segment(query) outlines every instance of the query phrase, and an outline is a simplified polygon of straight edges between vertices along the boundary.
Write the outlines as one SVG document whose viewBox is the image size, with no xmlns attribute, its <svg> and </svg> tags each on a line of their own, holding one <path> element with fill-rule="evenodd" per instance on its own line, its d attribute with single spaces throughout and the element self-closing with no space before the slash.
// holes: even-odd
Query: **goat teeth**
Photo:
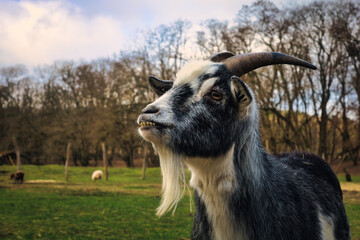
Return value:
<svg viewBox="0 0 360 240">
<path fill-rule="evenodd" d="M 156 124 L 152 122 L 145 121 L 141 121 L 143 122 L 140 122 L 140 126 L 156 126 Z"/>
</svg>

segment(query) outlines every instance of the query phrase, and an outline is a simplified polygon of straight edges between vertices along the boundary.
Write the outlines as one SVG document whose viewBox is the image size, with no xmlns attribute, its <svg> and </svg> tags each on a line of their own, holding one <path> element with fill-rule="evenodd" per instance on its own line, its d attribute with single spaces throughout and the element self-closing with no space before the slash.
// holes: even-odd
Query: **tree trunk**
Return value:
<svg viewBox="0 0 360 240">
<path fill-rule="evenodd" d="M 103 141 L 101 145 L 102 145 L 103 158 L 103 162 L 105 174 L 105 180 L 108 181 L 108 169 L 107 156 L 105 144 Z"/>
<path fill-rule="evenodd" d="M 70 157 L 70 153 L 71 143 L 69 142 L 67 146 L 66 160 L 65 165 L 65 179 L 67 183 L 68 180 L 68 166 Z"/>
<path fill-rule="evenodd" d="M 358 138 L 357 149 L 358 147 L 357 153 L 354 160 L 354 166 L 358 165 L 358 161 L 360 158 L 360 98 L 358 95 L 358 105 L 359 103 L 358 110 L 358 131 L 357 129 L 358 134 Z"/>
<path fill-rule="evenodd" d="M 324 158 L 324 160 L 328 161 L 327 142 L 327 130 L 328 116 L 326 110 L 326 104 L 320 109 L 322 110 L 321 115 L 320 127 L 319 136 L 319 140 L 318 155 L 323 158 Z"/>
<path fill-rule="evenodd" d="M 113 166 L 112 163 L 113 160 L 115 155 L 115 148 L 116 147 L 112 146 L 111 150 L 111 154 L 112 155 L 108 156 L 107 160 L 108 162 L 108 166 L 112 167 Z"/>
<path fill-rule="evenodd" d="M 133 150 L 132 148 L 129 152 L 129 155 L 127 157 L 127 166 L 131 168 L 134 168 L 133 154 Z"/>
</svg>

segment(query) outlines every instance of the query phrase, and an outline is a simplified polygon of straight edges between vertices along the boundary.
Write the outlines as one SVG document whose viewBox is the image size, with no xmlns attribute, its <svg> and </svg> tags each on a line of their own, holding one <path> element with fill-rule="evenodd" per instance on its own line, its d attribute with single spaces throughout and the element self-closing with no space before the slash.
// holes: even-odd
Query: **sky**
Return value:
<svg viewBox="0 0 360 240">
<path fill-rule="evenodd" d="M 184 0 L 180 1 L 158 0 L 24 0 L 0 0 L 0 67 L 22 64 L 29 68 L 40 65 L 53 63 L 58 60 L 83 60 L 87 61 L 103 57 L 110 57 L 122 50 L 127 50 L 139 31 L 165 24 L 169 24 L 179 19 L 192 21 L 193 25 L 199 24 L 203 21 L 212 18 L 223 20 L 232 21 L 238 12 L 244 4 L 250 5 L 254 0 Z M 290 0 L 272 0 L 277 4 L 286 3 Z"/>
</svg>

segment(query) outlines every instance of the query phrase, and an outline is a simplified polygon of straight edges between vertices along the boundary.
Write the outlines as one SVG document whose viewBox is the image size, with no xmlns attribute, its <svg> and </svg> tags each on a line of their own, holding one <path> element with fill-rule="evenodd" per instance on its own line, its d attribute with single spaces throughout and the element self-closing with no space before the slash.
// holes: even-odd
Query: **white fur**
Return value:
<svg viewBox="0 0 360 240">
<path fill-rule="evenodd" d="M 230 196 L 237 188 L 233 162 L 234 144 L 229 151 L 223 156 L 211 158 L 184 158 L 184 160 L 191 170 L 192 176 L 189 184 L 198 191 L 200 197 L 206 206 L 207 214 L 209 218 L 209 221 L 212 226 L 212 239 L 222 240 L 231 239 L 245 239 L 244 227 L 237 225 L 232 216 L 228 207 L 228 203 Z"/>
<path fill-rule="evenodd" d="M 334 229 L 334 224 L 331 218 L 326 216 L 322 214 L 320 209 L 319 208 L 318 215 L 320 221 L 320 225 L 322 238 L 324 240 L 335 240 Z"/>
<path fill-rule="evenodd" d="M 103 176 L 103 172 L 101 170 L 97 170 L 93 172 L 92 176 L 92 180 L 95 180 L 93 181 L 101 179 Z"/>
<path fill-rule="evenodd" d="M 246 131 L 238 134 L 242 134 L 239 144 L 238 148 L 245 150 L 242 152 L 247 153 L 243 156 L 238 156 L 238 157 L 242 163 L 242 172 L 247 179 L 252 179 L 247 184 L 247 188 L 251 189 L 256 192 L 260 187 L 261 182 L 263 181 L 262 176 L 264 176 L 263 171 L 264 171 L 263 167 L 261 155 L 261 149 L 257 146 L 259 146 L 258 140 L 259 142 L 258 133 L 257 131 L 259 122 L 258 115 L 258 109 L 254 97 L 252 101 L 246 108 L 238 111 L 244 111 L 244 113 L 239 113 L 239 118 L 249 118 L 249 124 Z M 249 88 L 250 94 L 254 95 L 253 94 Z"/>
<path fill-rule="evenodd" d="M 209 61 L 194 61 L 196 62 L 191 62 L 184 65 L 184 66 L 177 74 L 176 79 L 174 83 L 174 85 L 179 85 L 190 84 L 192 88 L 192 89 L 196 90 L 198 87 L 199 82 L 195 80 L 201 75 L 204 74 L 213 74 L 218 68 L 219 64 Z"/>
<path fill-rule="evenodd" d="M 223 156 L 211 158 L 194 158 L 186 157 L 175 154 L 165 147 L 157 145 L 152 145 L 158 153 L 160 157 L 160 161 L 163 178 L 162 193 L 162 200 L 160 205 L 157 210 L 157 215 L 161 216 L 172 209 L 175 211 L 177 204 L 181 199 L 186 188 L 185 176 L 183 163 L 185 162 L 191 171 L 191 175 L 190 185 L 197 189 L 200 197 L 205 204 L 209 218 L 213 231 L 212 239 L 246 239 L 243 227 L 235 224 L 228 208 L 228 201 L 231 194 L 237 188 L 233 163 L 234 146 Z"/>
<path fill-rule="evenodd" d="M 163 178 L 162 189 L 162 198 L 160 206 L 157 209 L 157 215 L 161 216 L 173 208 L 173 214 L 175 211 L 178 203 L 182 197 L 187 186 L 185 179 L 185 174 L 183 162 L 180 157 L 165 147 L 161 146 L 157 146 L 153 144 L 154 149 L 158 152 L 160 160 L 160 164 Z M 180 185 L 183 184 L 183 186 Z"/>
</svg>

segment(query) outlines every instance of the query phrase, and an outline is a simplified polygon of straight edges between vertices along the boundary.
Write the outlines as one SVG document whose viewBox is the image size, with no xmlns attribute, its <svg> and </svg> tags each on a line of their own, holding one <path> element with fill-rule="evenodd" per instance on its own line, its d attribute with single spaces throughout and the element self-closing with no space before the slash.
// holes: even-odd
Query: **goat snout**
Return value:
<svg viewBox="0 0 360 240">
<path fill-rule="evenodd" d="M 154 123 L 159 116 L 160 114 L 160 108 L 153 104 L 148 104 L 143 110 L 142 108 L 142 112 L 138 118 L 137 123 L 142 126 L 148 125 L 152 125 L 152 123 Z"/>
<path fill-rule="evenodd" d="M 161 110 L 158 107 L 152 104 L 148 105 L 142 110 L 143 115 L 144 114 L 154 114 L 159 112 Z"/>
<path fill-rule="evenodd" d="M 161 129 L 166 128 L 171 128 L 174 126 L 169 108 L 165 105 L 162 105 L 157 103 L 151 103 L 145 107 L 140 115 L 137 120 L 138 125 L 142 126 L 141 130 L 147 130 L 159 128 Z"/>
</svg>

